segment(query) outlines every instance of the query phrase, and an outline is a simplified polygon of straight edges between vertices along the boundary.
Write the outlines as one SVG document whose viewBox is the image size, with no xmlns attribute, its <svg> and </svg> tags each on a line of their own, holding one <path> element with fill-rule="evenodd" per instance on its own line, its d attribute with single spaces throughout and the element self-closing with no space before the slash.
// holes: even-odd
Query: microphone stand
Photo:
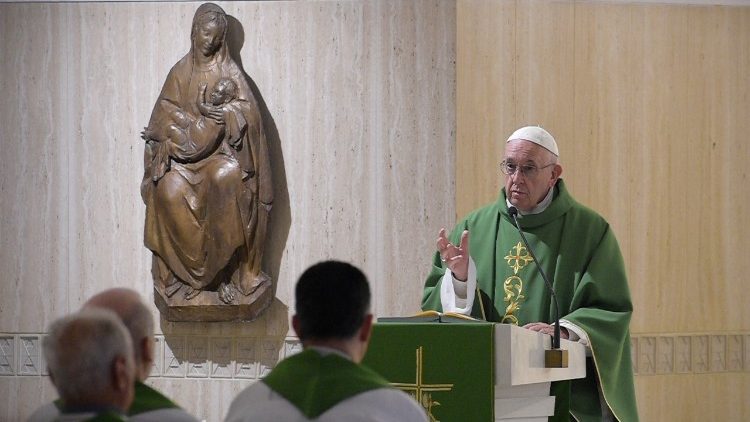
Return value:
<svg viewBox="0 0 750 422">
<path fill-rule="evenodd" d="M 554 334 L 552 340 L 552 346 L 551 350 L 545 350 L 545 368 L 568 368 L 568 350 L 564 350 L 560 348 L 560 330 L 559 307 L 558 301 L 553 287 L 543 270 L 537 259 L 524 234 L 517 219 L 518 211 L 517 207 L 511 206 L 508 211 L 522 239 L 538 270 L 551 293 L 554 304 L 555 317 Z"/>
</svg>

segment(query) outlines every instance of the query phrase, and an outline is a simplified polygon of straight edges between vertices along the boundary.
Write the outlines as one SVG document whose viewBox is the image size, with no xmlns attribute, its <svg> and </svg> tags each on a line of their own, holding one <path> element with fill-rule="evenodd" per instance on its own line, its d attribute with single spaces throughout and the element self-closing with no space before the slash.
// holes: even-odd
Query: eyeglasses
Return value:
<svg viewBox="0 0 750 422">
<path fill-rule="evenodd" d="M 520 169 L 521 174 L 526 178 L 533 178 L 538 175 L 539 170 L 555 165 L 555 163 L 551 163 L 547 165 L 540 167 L 533 165 L 528 164 L 524 165 L 519 165 L 515 163 L 503 160 L 500 165 L 500 169 L 505 175 L 512 176 Z"/>
</svg>

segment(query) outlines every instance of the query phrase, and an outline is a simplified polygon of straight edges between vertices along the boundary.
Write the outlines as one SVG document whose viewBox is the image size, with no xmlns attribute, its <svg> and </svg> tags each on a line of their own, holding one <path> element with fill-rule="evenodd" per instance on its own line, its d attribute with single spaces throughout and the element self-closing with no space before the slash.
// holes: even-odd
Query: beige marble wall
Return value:
<svg viewBox="0 0 750 422">
<path fill-rule="evenodd" d="M 452 1 L 379 2 L 289 2 L 221 3 L 242 29 L 231 34 L 240 44 L 242 64 L 255 83 L 267 111 L 277 193 L 266 269 L 278 280 L 277 298 L 267 314 L 253 323 L 158 324 L 159 356 L 151 382 L 203 419 L 220 420 L 234 394 L 269 369 L 280 357 L 299 347 L 288 328 L 295 279 L 309 264 L 330 257 L 352 261 L 370 274 L 376 314 L 409 315 L 417 310 L 436 230 L 454 222 L 455 64 L 456 16 Z M 189 48 L 190 20 L 199 3 L 46 3 L 3 4 L 0 11 L 0 204 L 0 420 L 17 420 L 56 395 L 47 379 L 39 349 L 40 337 L 51 320 L 78 308 L 87 297 L 110 286 L 129 286 L 141 292 L 151 304 L 150 255 L 142 243 L 144 208 L 139 194 L 143 147 L 139 135 L 169 69 Z"/>
</svg>

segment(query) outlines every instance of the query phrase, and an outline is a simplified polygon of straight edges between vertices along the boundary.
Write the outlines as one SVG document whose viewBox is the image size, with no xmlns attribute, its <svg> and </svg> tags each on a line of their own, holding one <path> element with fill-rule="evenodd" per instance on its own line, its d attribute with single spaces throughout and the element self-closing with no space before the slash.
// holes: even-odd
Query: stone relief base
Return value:
<svg viewBox="0 0 750 422">
<path fill-rule="evenodd" d="M 203 291 L 188 301 L 179 291 L 171 297 L 167 297 L 162 286 L 154 286 L 154 301 L 161 314 L 166 320 L 174 322 L 185 321 L 202 322 L 239 321 L 251 321 L 256 319 L 269 307 L 274 297 L 273 284 L 269 278 L 257 287 L 255 291 L 247 296 L 237 293 L 233 304 L 227 304 L 221 301 L 216 291 Z"/>
</svg>

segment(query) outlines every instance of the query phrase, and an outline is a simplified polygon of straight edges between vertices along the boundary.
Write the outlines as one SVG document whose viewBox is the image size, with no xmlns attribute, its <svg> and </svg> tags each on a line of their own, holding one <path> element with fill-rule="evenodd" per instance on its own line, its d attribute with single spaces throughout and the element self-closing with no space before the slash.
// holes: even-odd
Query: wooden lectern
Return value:
<svg viewBox="0 0 750 422">
<path fill-rule="evenodd" d="M 554 412 L 554 397 L 550 395 L 550 382 L 585 377 L 585 347 L 562 339 L 560 348 L 568 350 L 569 364 L 567 368 L 545 368 L 544 355 L 551 345 L 551 337 L 513 325 L 478 322 L 423 322 L 409 318 L 389 318 L 376 324 L 364 363 L 384 376 L 395 386 L 412 395 L 425 408 L 431 421 L 453 422 L 476 421 L 546 421 Z"/>
</svg>

